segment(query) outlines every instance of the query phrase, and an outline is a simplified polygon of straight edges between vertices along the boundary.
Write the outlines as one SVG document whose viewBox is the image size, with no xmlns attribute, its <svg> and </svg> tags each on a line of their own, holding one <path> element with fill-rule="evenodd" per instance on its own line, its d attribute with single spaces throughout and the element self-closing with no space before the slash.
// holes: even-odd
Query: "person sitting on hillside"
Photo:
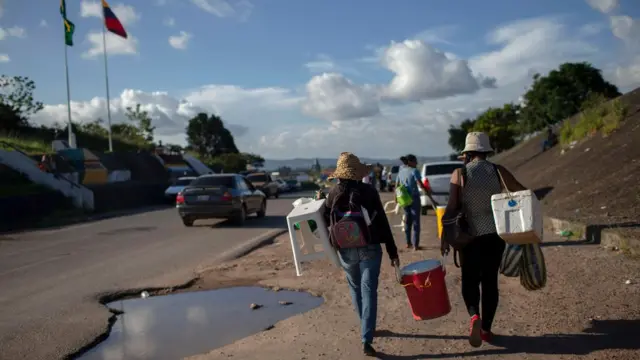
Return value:
<svg viewBox="0 0 640 360">
<path fill-rule="evenodd" d="M 547 129 L 547 137 L 543 142 L 542 150 L 543 152 L 551 148 L 556 145 L 558 140 L 556 135 L 551 126 L 550 125 Z"/>
</svg>

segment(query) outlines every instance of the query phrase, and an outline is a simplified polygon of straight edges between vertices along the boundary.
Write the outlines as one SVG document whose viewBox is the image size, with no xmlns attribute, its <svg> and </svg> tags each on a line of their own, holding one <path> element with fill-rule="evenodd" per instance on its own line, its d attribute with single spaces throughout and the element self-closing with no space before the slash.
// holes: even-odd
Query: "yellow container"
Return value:
<svg viewBox="0 0 640 360">
<path fill-rule="evenodd" d="M 442 219 L 445 213 L 446 206 L 437 206 L 436 209 L 437 226 L 438 234 L 438 239 L 440 239 L 442 234 L 443 227 L 442 223 Z"/>
</svg>

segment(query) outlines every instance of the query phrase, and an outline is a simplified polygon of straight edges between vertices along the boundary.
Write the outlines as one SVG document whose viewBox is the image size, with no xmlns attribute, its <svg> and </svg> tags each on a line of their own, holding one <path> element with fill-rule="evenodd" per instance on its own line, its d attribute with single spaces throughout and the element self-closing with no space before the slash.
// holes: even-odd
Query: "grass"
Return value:
<svg viewBox="0 0 640 360">
<path fill-rule="evenodd" d="M 53 151 L 51 145 L 41 140 L 37 139 L 21 138 L 23 137 L 8 135 L 0 135 L 0 149 L 12 151 L 16 150 L 16 148 L 30 155 L 39 154 L 52 153 Z"/>
<path fill-rule="evenodd" d="M 560 132 L 560 143 L 566 145 L 575 141 L 579 141 L 587 137 L 592 136 L 599 132 L 606 136 L 610 134 L 620 127 L 627 114 L 627 109 L 619 99 L 609 101 L 603 96 L 599 94 L 590 97 L 583 105 L 581 111 L 578 116 L 578 120 L 573 125 L 571 121 L 565 121 L 562 126 Z"/>
</svg>

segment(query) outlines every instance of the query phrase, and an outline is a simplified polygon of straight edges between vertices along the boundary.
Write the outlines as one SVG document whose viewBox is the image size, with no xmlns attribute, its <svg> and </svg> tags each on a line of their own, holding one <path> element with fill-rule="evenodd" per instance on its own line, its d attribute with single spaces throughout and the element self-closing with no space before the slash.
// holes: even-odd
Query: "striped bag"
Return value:
<svg viewBox="0 0 640 360">
<path fill-rule="evenodd" d="M 503 253 L 502 259 L 500 267 L 500 273 L 508 277 L 518 277 L 520 274 L 521 263 L 523 252 L 522 246 L 515 244 L 507 244 L 507 245 Z"/>
<path fill-rule="evenodd" d="M 522 245 L 522 258 L 520 262 L 521 266 L 520 271 L 520 281 L 522 286 L 529 291 L 539 290 L 545 287 L 547 279 L 546 267 L 543 254 L 539 244 L 528 244 L 526 245 Z"/>
</svg>

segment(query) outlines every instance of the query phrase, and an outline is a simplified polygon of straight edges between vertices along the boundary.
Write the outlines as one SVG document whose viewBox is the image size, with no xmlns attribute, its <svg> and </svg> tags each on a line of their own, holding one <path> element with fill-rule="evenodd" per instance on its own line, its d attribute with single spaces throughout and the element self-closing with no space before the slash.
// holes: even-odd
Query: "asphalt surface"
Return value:
<svg viewBox="0 0 640 360">
<path fill-rule="evenodd" d="M 174 208 L 135 214 L 57 229 L 0 236 L 0 359 L 55 359 L 62 358 L 89 343 L 106 330 L 110 313 L 97 300 L 100 294 L 138 288 L 175 286 L 192 279 L 199 268 L 216 264 L 225 252 L 277 228 L 286 229 L 285 215 L 292 209 L 292 201 L 305 194 L 289 194 L 279 199 L 269 199 L 267 209 L 267 216 L 262 219 L 250 218 L 244 227 L 238 228 L 222 220 L 198 221 L 193 228 L 185 228 Z"/>
</svg>

